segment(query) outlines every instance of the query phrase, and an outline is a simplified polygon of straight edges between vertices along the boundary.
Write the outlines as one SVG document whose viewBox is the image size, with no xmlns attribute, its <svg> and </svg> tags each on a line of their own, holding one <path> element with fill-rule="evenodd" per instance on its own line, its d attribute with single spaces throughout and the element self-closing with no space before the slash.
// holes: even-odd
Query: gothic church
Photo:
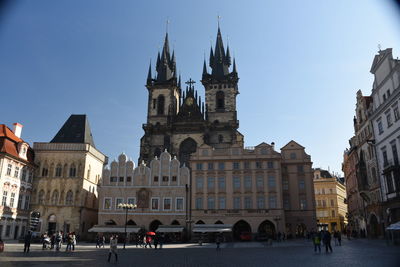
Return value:
<svg viewBox="0 0 400 267">
<path fill-rule="evenodd" d="M 194 82 L 190 79 L 187 83 L 186 89 L 182 90 L 181 85 L 181 78 L 177 76 L 177 71 L 174 50 L 171 57 L 167 32 L 162 52 L 158 53 L 156 65 L 156 76 L 152 76 L 151 63 L 149 68 L 146 86 L 148 90 L 148 100 L 147 123 L 142 125 L 145 133 L 141 139 L 140 156 L 139 161 L 149 163 L 155 156 L 159 157 L 160 153 L 165 150 L 178 157 L 181 163 L 188 165 L 190 154 L 195 152 L 203 143 L 215 148 L 222 148 L 237 144 L 243 145 L 243 135 L 238 131 L 239 123 L 237 119 L 236 102 L 236 97 L 239 93 L 238 88 L 238 76 L 234 58 L 231 72 L 230 67 L 232 62 L 228 46 L 225 51 L 220 29 L 218 28 L 215 50 L 211 46 L 209 64 L 212 73 L 208 73 L 205 60 L 203 65 L 202 82 L 205 89 L 205 103 L 194 88 Z"/>
</svg>

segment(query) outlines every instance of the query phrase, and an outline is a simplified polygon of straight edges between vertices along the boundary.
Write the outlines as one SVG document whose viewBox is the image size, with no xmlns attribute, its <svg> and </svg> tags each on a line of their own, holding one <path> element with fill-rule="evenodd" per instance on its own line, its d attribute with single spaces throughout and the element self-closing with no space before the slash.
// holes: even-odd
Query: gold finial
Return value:
<svg viewBox="0 0 400 267">
<path fill-rule="evenodd" d="M 221 16 L 219 15 L 217 15 L 218 25 L 218 29 L 220 26 L 220 22 Z"/>
</svg>

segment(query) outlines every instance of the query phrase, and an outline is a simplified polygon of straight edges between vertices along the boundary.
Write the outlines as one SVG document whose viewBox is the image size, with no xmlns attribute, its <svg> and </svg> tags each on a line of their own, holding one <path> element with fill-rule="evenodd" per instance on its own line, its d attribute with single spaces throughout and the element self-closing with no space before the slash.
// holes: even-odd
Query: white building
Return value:
<svg viewBox="0 0 400 267">
<path fill-rule="evenodd" d="M 35 170 L 34 159 L 34 153 L 28 143 L 21 139 L 22 124 L 14 123 L 14 129 L 13 131 L 4 124 L 0 124 L 0 196 L 0 238 L 4 240 L 9 239 L 18 239 L 23 236 L 28 226 L 33 174 Z"/>
<path fill-rule="evenodd" d="M 392 223 L 400 220 L 400 169 L 399 160 L 400 138 L 400 114 L 399 110 L 400 94 L 400 61 L 397 59 L 393 59 L 392 48 L 381 50 L 375 57 L 370 72 L 375 75 L 374 79 L 372 92 L 373 102 L 373 110 L 371 119 L 373 124 L 375 139 L 375 143 L 381 186 L 381 195 L 384 212 L 384 220 L 385 226 Z"/>
</svg>

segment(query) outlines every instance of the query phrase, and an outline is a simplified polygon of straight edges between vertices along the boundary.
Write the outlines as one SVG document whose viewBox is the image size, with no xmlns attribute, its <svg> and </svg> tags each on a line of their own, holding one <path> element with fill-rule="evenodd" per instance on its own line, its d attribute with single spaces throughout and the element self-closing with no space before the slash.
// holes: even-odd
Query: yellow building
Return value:
<svg viewBox="0 0 400 267">
<path fill-rule="evenodd" d="M 319 229 L 323 228 L 332 231 L 338 230 L 343 231 L 347 223 L 346 212 L 347 214 L 347 204 L 345 203 L 346 193 L 346 189 L 344 183 L 338 178 L 331 175 L 328 171 L 317 168 L 314 171 L 314 185 L 316 208 L 316 212 Z"/>
</svg>

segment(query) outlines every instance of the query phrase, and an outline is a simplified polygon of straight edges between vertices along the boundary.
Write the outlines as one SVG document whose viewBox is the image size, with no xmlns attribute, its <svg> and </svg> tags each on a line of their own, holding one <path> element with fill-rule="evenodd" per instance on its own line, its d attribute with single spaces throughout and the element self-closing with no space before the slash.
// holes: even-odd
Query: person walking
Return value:
<svg viewBox="0 0 400 267">
<path fill-rule="evenodd" d="M 104 249 L 105 245 L 105 237 L 106 236 L 102 235 L 100 240 L 100 244 Z"/>
<path fill-rule="evenodd" d="M 159 233 L 156 233 L 155 237 L 154 235 L 154 242 L 153 240 L 154 244 L 153 242 L 155 248 L 153 249 L 157 249 L 157 247 L 159 243 Z"/>
<path fill-rule="evenodd" d="M 150 249 L 151 247 L 152 249 L 151 243 L 152 239 L 150 235 L 146 235 L 145 239 L 146 245 L 145 243 L 145 247 L 146 249 L 148 245 Z"/>
<path fill-rule="evenodd" d="M 108 262 L 110 262 L 111 256 L 113 253 L 115 256 L 115 261 L 118 262 L 117 246 L 118 240 L 118 236 L 116 235 L 112 235 L 110 239 L 110 249 L 108 257 Z"/>
<path fill-rule="evenodd" d="M 216 239 L 216 250 L 219 251 L 220 251 L 220 248 L 221 238 L 220 234 L 217 234 Z"/>
<path fill-rule="evenodd" d="M 314 246 L 314 252 L 317 252 L 317 249 L 320 254 L 321 252 L 321 233 L 319 232 L 315 232 L 313 236 L 313 241 L 312 239 Z"/>
<path fill-rule="evenodd" d="M 326 249 L 326 252 L 327 254 L 329 249 L 332 254 L 333 250 L 332 252 L 331 241 L 331 235 L 329 231 L 325 231 L 322 239 Z"/>
<path fill-rule="evenodd" d="M 75 249 L 76 244 L 77 242 L 77 238 L 75 234 L 75 232 L 72 232 L 71 236 L 72 244 L 72 251 L 76 250 Z"/>
<path fill-rule="evenodd" d="M 32 236 L 32 232 L 29 230 L 25 236 L 24 239 L 24 253 L 29 253 L 30 249 L 30 247 Z"/>
<path fill-rule="evenodd" d="M 60 233 L 59 231 L 56 235 L 55 239 L 56 245 L 56 251 L 59 251 L 61 248 L 62 243 L 63 239 L 61 231 Z"/>
<path fill-rule="evenodd" d="M 335 245 L 336 247 L 338 244 L 338 239 L 337 241 L 338 238 L 337 231 L 334 231 L 333 234 Z"/>
<path fill-rule="evenodd" d="M 341 246 L 341 233 L 339 230 L 337 233 L 338 238 L 337 236 L 339 246 Z"/>
</svg>

